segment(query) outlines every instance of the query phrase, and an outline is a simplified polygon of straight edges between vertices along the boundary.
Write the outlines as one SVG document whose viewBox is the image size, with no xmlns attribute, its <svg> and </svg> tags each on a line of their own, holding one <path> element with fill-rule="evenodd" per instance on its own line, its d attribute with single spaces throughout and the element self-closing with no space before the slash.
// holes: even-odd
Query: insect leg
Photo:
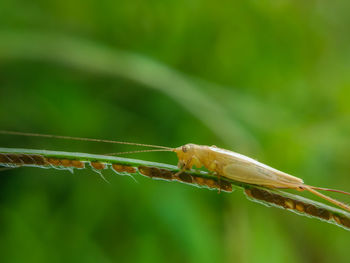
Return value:
<svg viewBox="0 0 350 263">
<path fill-rule="evenodd" d="M 212 162 L 208 168 L 208 170 L 212 171 L 212 172 L 218 179 L 219 190 L 218 191 L 219 195 L 221 192 L 221 176 L 222 176 L 220 172 L 217 170 L 218 166 L 218 162 L 216 160 Z"/>
<path fill-rule="evenodd" d="M 339 207 L 348 211 L 350 211 L 350 207 L 347 205 L 326 195 L 323 194 L 315 190 L 311 187 L 307 185 L 297 187 L 301 190 L 306 190 L 310 192 L 315 195 L 316 195 L 325 200 Z"/>
</svg>

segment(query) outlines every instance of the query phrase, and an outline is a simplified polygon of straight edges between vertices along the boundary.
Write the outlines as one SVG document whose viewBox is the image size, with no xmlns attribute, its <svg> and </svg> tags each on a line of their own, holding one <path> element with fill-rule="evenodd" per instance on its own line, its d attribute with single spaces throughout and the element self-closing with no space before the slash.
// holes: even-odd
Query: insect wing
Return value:
<svg viewBox="0 0 350 263">
<path fill-rule="evenodd" d="M 242 162 L 226 165 L 223 170 L 223 176 L 233 180 L 253 184 L 269 186 L 274 187 L 289 187 L 293 185 L 298 185 L 302 184 L 302 180 L 300 179 L 278 171 L 272 168 L 270 169 L 253 164 L 249 163 Z"/>
</svg>

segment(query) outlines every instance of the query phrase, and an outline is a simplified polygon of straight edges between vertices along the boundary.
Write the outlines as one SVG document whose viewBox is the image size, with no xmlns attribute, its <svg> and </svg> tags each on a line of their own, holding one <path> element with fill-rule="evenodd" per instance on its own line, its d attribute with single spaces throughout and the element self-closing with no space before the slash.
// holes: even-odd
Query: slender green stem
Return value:
<svg viewBox="0 0 350 263">
<path fill-rule="evenodd" d="M 300 215 L 316 218 L 327 222 L 332 223 L 345 229 L 350 230 L 350 213 L 297 195 L 281 191 L 235 181 L 226 178 L 220 179 L 227 184 L 221 184 L 217 177 L 210 173 L 204 171 L 192 170 L 187 172 L 181 178 L 178 167 L 172 165 L 135 159 L 84 153 L 42 150 L 11 148 L 0 148 L 0 165 L 5 166 L 34 166 L 38 167 L 63 166 L 70 169 L 75 168 L 86 168 L 78 165 L 89 161 L 92 167 L 96 167 L 96 163 L 100 164 L 103 168 L 110 164 L 115 171 L 119 167 L 131 167 L 131 170 L 124 168 L 123 172 L 131 174 L 135 173 L 146 176 L 159 178 L 170 181 L 176 180 L 182 182 L 200 185 L 215 189 L 219 188 L 225 191 L 229 191 L 232 184 L 236 188 L 243 189 L 248 199 L 261 203 L 268 206 L 273 206 L 294 212 Z"/>
</svg>

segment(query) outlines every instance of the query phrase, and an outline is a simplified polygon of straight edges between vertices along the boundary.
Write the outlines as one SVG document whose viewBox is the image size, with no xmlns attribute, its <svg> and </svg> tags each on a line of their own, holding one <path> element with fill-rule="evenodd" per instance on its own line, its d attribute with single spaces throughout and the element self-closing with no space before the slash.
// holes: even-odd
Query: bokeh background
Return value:
<svg viewBox="0 0 350 263">
<path fill-rule="evenodd" d="M 296 1 L 288 0 L 186 1 L 60 0 L 46 1 L 0 0 L 0 103 L 1 129 L 130 141 L 170 146 L 177 146 L 190 142 L 227 148 L 250 156 L 279 169 L 302 178 L 309 184 L 350 190 L 350 73 L 350 5 L 348 1 Z M 349 262 L 349 232 L 336 226 L 278 209 L 265 207 L 247 200 L 241 191 L 226 194 L 176 183 L 156 181 L 138 176 L 137 183 L 129 177 L 117 176 L 108 170 L 103 174 L 111 183 L 105 183 L 99 175 L 87 169 L 72 173 L 51 169 L 22 168 L 0 172 L 0 262 L 321 262 Z M 1 135 L 1 147 L 16 147 L 97 153 L 105 153 L 132 149 L 114 145 L 7 136 Z M 169 152 L 127 156 L 141 159 L 176 164 L 176 157 Z M 348 202 L 345 196 L 331 195 Z"/>
</svg>

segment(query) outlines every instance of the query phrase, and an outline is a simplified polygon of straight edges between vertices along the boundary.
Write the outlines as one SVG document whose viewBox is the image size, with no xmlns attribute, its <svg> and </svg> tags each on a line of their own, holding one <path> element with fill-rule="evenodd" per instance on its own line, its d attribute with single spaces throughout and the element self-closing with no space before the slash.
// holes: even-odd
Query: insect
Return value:
<svg viewBox="0 0 350 263">
<path fill-rule="evenodd" d="M 350 206 L 323 194 L 315 190 L 322 190 L 342 193 L 350 195 L 349 193 L 338 190 L 317 187 L 306 185 L 301 178 L 295 177 L 266 165 L 244 155 L 231 151 L 219 148 L 215 146 L 207 146 L 192 144 L 187 144 L 174 149 L 173 150 L 177 155 L 179 160 L 178 167 L 183 171 L 190 169 L 194 166 L 200 168 L 203 166 L 210 171 L 214 173 L 220 178 L 220 176 L 237 181 L 257 185 L 264 186 L 268 188 L 293 189 L 300 191 L 306 190 L 350 212 Z"/>
<path fill-rule="evenodd" d="M 288 174 L 273 168 L 244 155 L 214 146 L 207 146 L 194 144 L 190 143 L 176 148 L 145 144 L 86 138 L 81 138 L 66 136 L 58 136 L 52 135 L 5 131 L 0 131 L 1 134 L 29 136 L 88 141 L 133 145 L 138 146 L 151 147 L 155 149 L 124 152 L 109 154 L 114 155 L 130 153 L 157 151 L 171 151 L 176 153 L 178 158 L 178 166 L 181 170 L 177 173 L 180 174 L 195 167 L 200 168 L 204 166 L 207 170 L 215 174 L 220 179 L 222 177 L 241 182 L 270 188 L 283 189 L 294 189 L 300 191 L 308 191 L 317 196 L 331 203 L 350 212 L 350 206 L 321 193 L 317 190 L 331 191 L 350 195 L 350 193 L 338 190 L 311 186 L 304 183 L 302 179 Z"/>
</svg>

